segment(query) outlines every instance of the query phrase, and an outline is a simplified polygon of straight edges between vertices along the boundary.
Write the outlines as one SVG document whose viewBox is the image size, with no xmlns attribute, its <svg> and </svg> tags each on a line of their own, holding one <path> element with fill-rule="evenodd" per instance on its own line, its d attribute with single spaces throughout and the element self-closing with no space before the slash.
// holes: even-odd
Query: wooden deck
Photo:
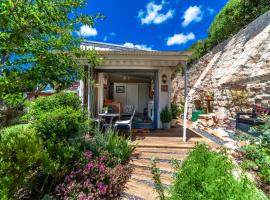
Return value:
<svg viewBox="0 0 270 200">
<path fill-rule="evenodd" d="M 122 199 L 148 200 L 152 200 L 156 199 L 156 194 L 154 190 L 154 185 L 150 171 L 149 165 L 150 167 L 151 158 L 154 157 L 160 162 L 157 165 L 163 173 L 162 178 L 163 184 L 167 185 L 171 185 L 172 179 L 172 173 L 173 171 L 169 161 L 172 159 L 176 159 L 182 161 L 194 147 L 197 142 L 204 142 L 211 147 L 215 148 L 218 146 L 208 139 L 201 136 L 190 130 L 188 130 L 187 135 L 187 142 L 183 142 L 182 133 L 182 128 L 173 128 L 175 129 L 164 130 L 160 130 L 150 131 L 150 133 L 137 133 L 133 134 L 134 139 L 136 139 L 138 146 L 134 154 L 130 163 L 134 166 L 134 170 L 131 178 L 125 187 L 127 187 L 123 195 Z"/>
</svg>

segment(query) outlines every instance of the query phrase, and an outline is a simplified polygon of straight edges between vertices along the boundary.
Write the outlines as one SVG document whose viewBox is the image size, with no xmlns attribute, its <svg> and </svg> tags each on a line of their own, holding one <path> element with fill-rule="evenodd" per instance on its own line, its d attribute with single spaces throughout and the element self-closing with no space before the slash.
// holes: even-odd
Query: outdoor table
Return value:
<svg viewBox="0 0 270 200">
<path fill-rule="evenodd" d="M 114 118 L 117 117 L 119 118 L 120 116 L 120 114 L 116 113 L 101 113 L 97 116 L 99 116 L 99 119 L 104 118 L 110 118 L 110 123 L 108 124 L 112 125 L 113 121 Z M 99 122 L 100 124 L 100 119 Z"/>
</svg>

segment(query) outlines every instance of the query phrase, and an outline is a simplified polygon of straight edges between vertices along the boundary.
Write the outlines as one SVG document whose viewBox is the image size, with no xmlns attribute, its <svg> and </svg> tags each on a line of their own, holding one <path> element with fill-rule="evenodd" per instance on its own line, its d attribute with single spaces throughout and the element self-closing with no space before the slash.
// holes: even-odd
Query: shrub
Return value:
<svg viewBox="0 0 270 200">
<path fill-rule="evenodd" d="M 50 112 L 58 108 L 69 107 L 75 110 L 80 110 L 82 109 L 81 105 L 81 101 L 79 97 L 73 93 L 62 93 L 64 92 L 47 97 L 39 97 L 35 100 L 27 103 L 27 113 L 24 117 L 25 120 L 32 120 L 39 117 L 41 115 L 45 112 Z"/>
<path fill-rule="evenodd" d="M 118 164 L 124 164 L 128 162 L 130 158 L 136 147 L 136 145 L 132 145 L 130 140 L 117 135 L 112 129 L 107 129 L 105 133 L 100 132 L 102 131 L 96 130 L 95 133 L 94 137 L 92 140 L 89 144 L 89 145 L 88 149 L 94 151 L 94 153 L 98 153 L 102 152 L 106 154 L 107 151 L 111 156 L 111 157 L 108 161 L 110 166 L 114 166 Z"/>
<path fill-rule="evenodd" d="M 189 65 L 200 58 L 204 55 L 215 46 L 235 34 L 240 30 L 257 18 L 261 15 L 270 10 L 270 5 L 269 0 L 229 0 L 225 6 L 218 14 L 215 18 L 208 30 L 208 38 L 204 40 L 201 40 L 195 43 L 190 49 L 192 51 L 192 55 L 188 60 Z"/>
<path fill-rule="evenodd" d="M 50 192 L 53 187 L 60 182 L 65 174 L 69 173 L 72 168 L 72 163 L 80 158 L 83 151 L 85 142 L 84 139 L 84 135 L 89 129 L 89 124 L 85 113 L 80 104 L 81 104 L 79 97 L 70 93 L 60 93 L 46 98 L 42 97 L 28 104 L 27 112 L 25 118 L 30 124 L 31 128 L 35 130 L 39 135 L 52 163 L 51 170 L 48 172 L 39 173 L 37 186 L 43 189 L 39 193 L 39 197 L 46 192 Z"/>
<path fill-rule="evenodd" d="M 172 102 L 171 107 L 171 111 L 172 119 L 177 119 L 179 117 L 180 113 L 183 113 L 184 111 L 184 107 L 185 106 L 181 105 L 174 104 Z"/>
<path fill-rule="evenodd" d="M 23 187 L 25 187 L 31 190 L 33 189 L 34 181 L 38 173 L 46 172 L 50 171 L 52 167 L 52 163 L 47 152 L 44 147 L 42 140 L 33 128 L 30 128 L 29 125 L 17 125 L 1 130 L 0 133 L 0 192 L 1 199 L 13 199 L 16 192 Z"/>
<path fill-rule="evenodd" d="M 244 167 L 248 169 L 254 169 L 258 170 L 259 175 L 266 184 L 270 184 L 270 131 L 270 117 L 268 116 L 263 117 L 263 118 L 266 123 L 265 124 L 260 126 L 250 130 L 252 131 L 250 132 L 259 132 L 260 134 L 259 138 L 249 138 L 250 144 L 243 147 L 242 149 L 245 156 L 246 160 L 243 164 Z"/>
<path fill-rule="evenodd" d="M 213 152 L 207 149 L 206 145 L 202 144 L 196 146 L 195 150 L 191 152 L 187 159 L 183 162 L 182 167 L 179 163 L 174 163 L 175 173 L 173 184 L 169 191 L 169 196 L 164 199 L 177 200 L 199 200 L 218 199 L 231 200 L 235 199 L 248 200 L 253 199 L 260 200 L 266 199 L 256 188 L 254 184 L 243 175 L 239 175 L 239 177 L 234 176 L 233 173 L 236 168 L 230 159 L 229 159 L 224 150 L 218 153 L 217 152 Z"/>
<path fill-rule="evenodd" d="M 33 126 L 45 139 L 54 138 L 57 140 L 67 139 L 81 135 L 80 133 L 86 129 L 83 125 L 84 125 L 84 120 L 81 112 L 68 107 L 64 108 L 57 108 L 53 110 L 46 112 L 39 116 L 39 119 L 38 119 L 33 122 Z"/>
<path fill-rule="evenodd" d="M 102 156 L 95 159 L 92 158 L 92 153 L 88 151 L 84 153 L 84 158 L 80 161 L 75 164 L 75 168 L 70 174 L 66 176 L 63 183 L 56 187 L 56 195 L 57 199 L 114 199 L 119 196 L 121 191 L 123 191 L 124 186 L 126 182 L 130 175 L 130 170 L 122 166 L 117 166 L 113 169 L 108 168 L 105 163 L 107 158 Z"/>
<path fill-rule="evenodd" d="M 172 118 L 172 116 L 171 112 L 167 106 L 161 111 L 160 116 L 160 118 L 163 123 L 171 122 Z"/>
<path fill-rule="evenodd" d="M 237 33 L 241 29 L 248 24 L 270 9 L 270 5 L 269 0 L 230 0 L 218 15 L 217 15 L 209 29 L 209 37 L 213 41 L 218 43 L 223 41 L 229 37 Z"/>
</svg>

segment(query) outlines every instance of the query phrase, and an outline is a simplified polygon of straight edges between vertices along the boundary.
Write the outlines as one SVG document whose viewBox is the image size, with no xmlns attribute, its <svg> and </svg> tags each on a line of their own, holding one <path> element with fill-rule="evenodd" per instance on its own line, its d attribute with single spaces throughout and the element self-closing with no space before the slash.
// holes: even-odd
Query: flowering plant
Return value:
<svg viewBox="0 0 270 200">
<path fill-rule="evenodd" d="M 70 174 L 65 177 L 64 182 L 56 187 L 56 196 L 58 199 L 62 199 L 66 200 L 71 199 L 83 200 L 106 199 L 115 199 L 120 193 L 122 191 L 127 180 L 129 178 L 130 170 L 127 170 L 125 166 L 118 165 L 113 169 L 106 167 L 106 161 L 107 159 L 104 155 L 93 159 L 92 152 L 88 151 L 83 153 L 84 155 L 80 162 L 75 163 L 74 170 Z"/>
</svg>

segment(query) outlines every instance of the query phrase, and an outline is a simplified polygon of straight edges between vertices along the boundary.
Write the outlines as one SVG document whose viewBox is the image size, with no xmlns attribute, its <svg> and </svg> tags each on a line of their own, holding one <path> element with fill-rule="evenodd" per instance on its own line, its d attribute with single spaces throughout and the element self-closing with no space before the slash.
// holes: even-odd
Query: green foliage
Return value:
<svg viewBox="0 0 270 200">
<path fill-rule="evenodd" d="M 7 199 L 13 199 L 16 192 L 22 187 L 30 187 L 34 185 L 35 174 L 45 172 L 50 172 L 53 166 L 51 166 L 52 162 L 50 160 L 49 155 L 43 145 L 43 141 L 36 131 L 28 125 L 17 125 L 1 130 L 0 134 L 0 196 Z"/>
<path fill-rule="evenodd" d="M 209 29 L 209 36 L 212 41 L 219 43 L 231 36 L 235 34 L 241 29 L 248 24 L 264 13 L 270 10 L 270 5 L 269 0 L 230 0 L 220 13 L 216 17 Z"/>
<path fill-rule="evenodd" d="M 80 129 L 81 118 L 81 114 L 80 111 L 77 111 L 69 107 L 66 108 L 58 108 L 48 112 L 43 113 L 39 118 L 39 119 L 34 122 L 33 125 L 38 132 L 44 137 L 47 138 L 45 139 L 54 137 L 58 139 L 69 138 L 73 137 L 79 133 Z"/>
<path fill-rule="evenodd" d="M 35 93 L 43 89 L 49 84 L 57 90 L 60 90 L 67 87 L 72 83 L 83 75 L 83 63 L 78 59 L 83 57 L 87 59 L 93 66 L 100 62 L 100 59 L 95 51 L 84 51 L 80 50 L 81 36 L 75 37 L 73 33 L 79 31 L 81 25 L 86 25 L 93 26 L 96 21 L 103 17 L 99 14 L 94 17 L 81 14 L 77 11 L 84 8 L 87 4 L 87 0 L 60 0 L 56 1 L 46 0 L 39 0 L 30 2 L 20 1 L 1 1 L 0 6 L 0 70 L 2 74 L 0 77 L 0 100 L 4 101 L 10 106 L 23 103 L 23 92 L 31 92 Z"/>
<path fill-rule="evenodd" d="M 210 39 L 206 39 L 204 40 L 200 40 L 195 43 L 191 46 L 189 50 L 193 53 L 192 54 L 189 58 L 188 61 L 188 66 L 189 66 L 196 61 L 206 54 L 209 50 L 211 50 L 214 45 L 215 44 L 212 44 Z"/>
<path fill-rule="evenodd" d="M 102 151 L 106 151 L 107 152 L 112 156 L 110 162 L 111 165 L 124 164 L 128 162 L 130 158 L 136 147 L 136 145 L 131 144 L 131 141 L 120 136 L 118 136 L 116 132 L 115 132 L 111 129 L 107 129 L 105 133 L 100 132 L 102 131 L 96 130 L 95 133 L 93 140 L 90 143 L 89 150 L 93 151 L 93 153 L 97 153 Z"/>
<path fill-rule="evenodd" d="M 270 5 L 269 0 L 229 0 L 226 5 L 215 18 L 210 27 L 208 31 L 208 38 L 204 40 L 201 40 L 194 44 L 190 49 L 193 54 L 190 58 L 189 63 L 190 64 L 199 59 L 215 46 L 235 34 L 240 30 L 257 18 L 261 15 L 270 10 Z"/>
<path fill-rule="evenodd" d="M 27 112 L 25 118 L 28 119 L 32 126 L 41 136 L 44 141 L 46 147 L 52 158 L 57 164 L 55 170 L 58 171 L 61 167 L 61 170 L 69 170 L 65 167 L 72 161 L 80 156 L 81 146 L 83 143 L 82 139 L 84 135 L 89 129 L 90 125 L 88 121 L 85 113 L 81 107 L 81 103 L 80 98 L 72 93 L 58 93 L 60 94 L 53 95 L 49 97 L 40 97 L 33 101 L 28 104 Z"/>
<path fill-rule="evenodd" d="M 163 123 L 166 123 L 171 122 L 172 118 L 172 114 L 169 108 L 167 106 L 161 111 L 160 116 L 160 118 Z"/>
<path fill-rule="evenodd" d="M 266 123 L 265 125 L 262 125 L 250 131 L 260 132 L 260 137 L 258 138 L 249 138 L 250 144 L 243 147 L 242 149 L 244 153 L 246 160 L 243 164 L 243 167 L 247 169 L 252 169 L 258 171 L 259 176 L 263 179 L 261 180 L 267 184 L 270 184 L 270 117 L 268 116 L 264 116 L 263 118 Z"/>
<path fill-rule="evenodd" d="M 165 200 L 165 190 L 164 186 L 161 181 L 161 172 L 157 167 L 157 162 L 155 158 L 154 157 L 151 161 L 151 165 L 150 167 L 151 173 L 153 176 L 154 183 L 154 187 L 158 194 L 158 199 L 161 200 Z"/>
<path fill-rule="evenodd" d="M 180 114 L 184 112 L 184 105 L 180 104 L 180 105 L 172 103 L 171 106 L 171 111 L 172 119 L 176 119 L 178 118 Z"/>
<path fill-rule="evenodd" d="M 68 107 L 78 110 L 81 109 L 81 102 L 80 98 L 76 95 L 72 93 L 64 93 L 63 92 L 47 97 L 38 97 L 35 101 L 29 102 L 28 101 L 27 110 L 27 117 L 30 118 L 35 118 L 42 114 L 44 112 L 49 112 L 57 108 Z"/>
<path fill-rule="evenodd" d="M 199 144 L 194 151 L 192 151 L 186 160 L 181 165 L 177 164 L 173 165 L 176 169 L 173 184 L 169 191 L 169 196 L 165 199 L 176 200 L 204 200 L 213 199 L 236 200 L 248 200 L 253 199 L 260 200 L 267 199 L 256 188 L 254 183 L 247 179 L 244 175 L 240 175 L 238 178 L 233 175 L 234 170 L 236 170 L 236 167 L 228 157 L 225 151 L 215 152 L 208 150 L 207 146 L 203 144 Z"/>
<path fill-rule="evenodd" d="M 39 138 L 34 141 L 39 146 L 24 154 L 30 158 L 37 153 L 43 153 L 43 148 L 47 155 L 40 157 L 46 160 L 46 164 L 41 165 L 43 162 L 33 159 L 32 160 L 35 171 L 31 171 L 31 168 L 27 168 L 30 174 L 24 173 L 20 174 L 20 177 L 15 174 L 14 180 L 19 186 L 13 189 L 15 191 L 25 187 L 25 184 L 19 179 L 25 180 L 31 178 L 31 181 L 27 187 L 31 197 L 36 198 L 51 190 L 62 179 L 64 175 L 72 170 L 72 164 L 75 160 L 79 160 L 84 149 L 84 135 L 88 130 L 89 124 L 85 114 L 80 105 L 80 99 L 73 94 L 61 93 L 47 98 L 39 98 L 28 104 L 27 113 L 25 119 L 29 124 L 29 129 L 24 134 L 30 134 Z M 20 144 L 21 138 L 16 136 L 13 143 Z M 20 136 L 21 129 L 14 129 L 13 131 L 14 135 L 18 134 Z M 13 160 L 14 165 L 20 165 L 19 160 Z M 34 148 L 33 142 L 29 141 L 29 145 L 33 145 Z M 16 168 L 16 166 L 11 166 L 11 169 Z M 35 170 L 38 166 L 40 170 Z M 26 136 L 25 142 L 28 141 Z M 32 130 L 33 134 L 29 131 Z M 23 152 L 24 149 L 21 147 Z"/>
</svg>

